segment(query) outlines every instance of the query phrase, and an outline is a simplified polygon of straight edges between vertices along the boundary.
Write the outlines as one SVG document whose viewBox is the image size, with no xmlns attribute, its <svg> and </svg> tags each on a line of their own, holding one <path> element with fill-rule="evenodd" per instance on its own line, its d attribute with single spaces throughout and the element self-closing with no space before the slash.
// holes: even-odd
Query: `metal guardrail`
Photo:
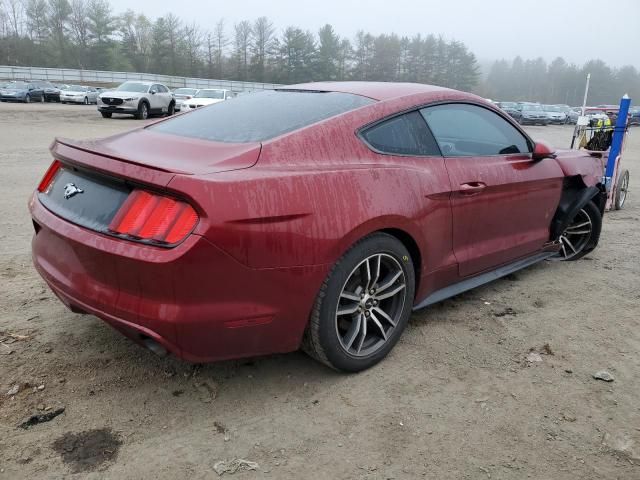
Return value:
<svg viewBox="0 0 640 480">
<path fill-rule="evenodd" d="M 118 84 L 128 80 L 147 81 L 162 83 L 171 88 L 187 87 L 192 88 L 223 88 L 236 92 L 273 89 L 279 87 L 279 84 L 222 80 L 171 76 L 146 73 L 102 71 L 59 68 L 27 67 L 9 66 L 0 65 L 0 79 L 15 80 L 45 80 L 63 83 L 109 83 Z"/>
</svg>

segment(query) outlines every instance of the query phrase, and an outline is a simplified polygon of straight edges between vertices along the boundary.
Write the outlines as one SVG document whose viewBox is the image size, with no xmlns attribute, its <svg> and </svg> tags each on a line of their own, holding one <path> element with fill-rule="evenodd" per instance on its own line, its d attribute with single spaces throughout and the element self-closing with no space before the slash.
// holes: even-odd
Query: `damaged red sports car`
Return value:
<svg viewBox="0 0 640 480">
<path fill-rule="evenodd" d="M 156 352 L 169 352 L 189 361 L 203 362 L 305 349 L 311 356 L 340 371 L 360 371 L 380 361 L 396 345 L 413 309 L 419 309 L 547 258 L 575 260 L 595 248 L 600 233 L 605 196 L 601 183 L 602 159 L 580 151 L 555 151 L 533 140 L 507 115 L 479 97 L 449 89 L 417 84 L 348 82 L 304 84 L 247 95 L 100 140 L 79 142 L 57 139 L 51 148 L 54 161 L 29 202 L 34 226 L 33 257 L 36 268 L 58 297 L 74 312 L 91 313 Z"/>
</svg>

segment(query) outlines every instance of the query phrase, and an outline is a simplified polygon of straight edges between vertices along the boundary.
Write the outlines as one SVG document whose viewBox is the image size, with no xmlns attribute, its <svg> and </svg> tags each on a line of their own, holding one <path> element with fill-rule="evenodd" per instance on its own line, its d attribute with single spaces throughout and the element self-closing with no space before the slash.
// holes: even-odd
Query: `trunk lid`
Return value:
<svg viewBox="0 0 640 480">
<path fill-rule="evenodd" d="M 184 137 L 151 131 L 144 128 L 102 139 L 87 141 L 74 141 L 62 139 L 56 140 L 60 144 L 91 153 L 169 173 L 195 175 L 205 174 L 250 168 L 257 162 L 261 148 L 261 143 L 224 143 Z"/>
</svg>

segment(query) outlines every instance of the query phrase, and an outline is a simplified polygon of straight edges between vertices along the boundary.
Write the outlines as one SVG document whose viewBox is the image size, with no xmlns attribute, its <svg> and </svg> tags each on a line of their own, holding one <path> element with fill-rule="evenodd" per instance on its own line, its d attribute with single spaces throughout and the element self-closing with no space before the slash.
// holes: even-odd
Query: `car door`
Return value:
<svg viewBox="0 0 640 480">
<path fill-rule="evenodd" d="M 453 249 L 459 265 L 459 276 L 464 277 L 478 273 L 535 253 L 549 240 L 551 221 L 559 202 L 562 186 L 563 174 L 558 164 L 552 159 L 537 161 L 532 160 L 533 142 L 503 116 L 486 107 L 465 103 L 448 103 L 425 108 L 421 111 L 439 145 L 452 186 L 451 202 L 453 221 Z"/>
<path fill-rule="evenodd" d="M 88 98 L 90 103 L 95 103 L 97 102 L 97 98 L 98 92 L 94 87 L 89 87 L 88 90 Z"/>
<path fill-rule="evenodd" d="M 163 105 L 163 101 L 158 84 L 153 84 L 149 91 L 149 95 L 150 107 L 153 113 L 157 113 L 157 112 L 161 111 Z"/>
<path fill-rule="evenodd" d="M 173 95 L 169 89 L 165 86 L 164 85 L 160 85 L 161 92 L 163 100 L 163 111 L 166 112 L 168 111 L 168 107 L 171 102 L 173 99 Z"/>
<path fill-rule="evenodd" d="M 158 84 L 157 87 L 157 92 L 156 96 L 158 100 L 158 107 L 162 112 L 166 112 L 168 108 L 169 102 L 169 97 L 170 95 L 168 89 L 164 85 Z"/>
</svg>

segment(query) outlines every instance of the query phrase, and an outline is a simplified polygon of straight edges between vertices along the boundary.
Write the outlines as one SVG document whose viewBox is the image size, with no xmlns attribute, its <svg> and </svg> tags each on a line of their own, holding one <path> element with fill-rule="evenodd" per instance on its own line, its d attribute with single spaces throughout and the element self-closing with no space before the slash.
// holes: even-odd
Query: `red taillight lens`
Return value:
<svg viewBox="0 0 640 480">
<path fill-rule="evenodd" d="M 165 244 L 176 244 L 185 238 L 194 228 L 198 220 L 198 216 L 194 209 L 188 204 L 179 200 L 154 194 L 143 190 L 134 190 L 123 204 L 109 225 L 109 230 L 120 235 L 126 235 L 141 240 L 148 240 Z"/>
<path fill-rule="evenodd" d="M 42 192 L 46 191 L 51 184 L 56 175 L 62 166 L 60 161 L 54 160 L 48 169 L 41 181 L 38 187 L 38 191 Z"/>
</svg>

